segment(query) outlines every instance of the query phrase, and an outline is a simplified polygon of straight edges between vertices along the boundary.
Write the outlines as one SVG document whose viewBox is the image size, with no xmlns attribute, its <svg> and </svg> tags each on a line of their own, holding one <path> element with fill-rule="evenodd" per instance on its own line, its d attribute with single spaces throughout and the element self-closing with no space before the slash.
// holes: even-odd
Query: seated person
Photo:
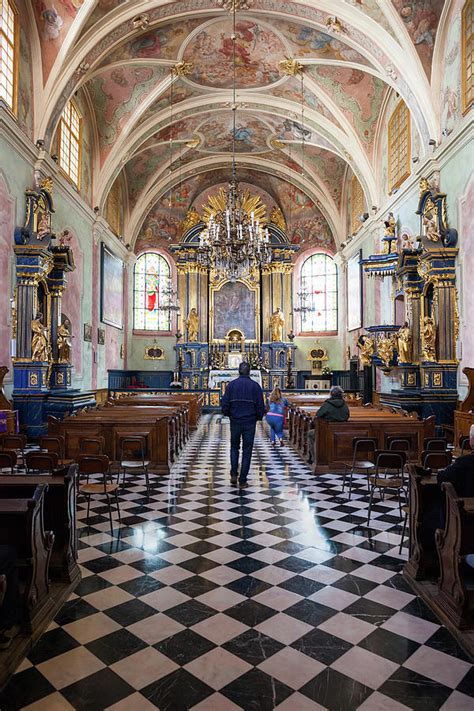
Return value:
<svg viewBox="0 0 474 711">
<path fill-rule="evenodd" d="M 437 478 L 439 486 L 444 482 L 448 482 L 452 483 L 459 497 L 474 497 L 474 452 L 473 450 L 470 454 L 456 458 L 450 466 L 439 472 Z M 474 424 L 470 429 L 470 447 L 474 450 Z"/>
<path fill-rule="evenodd" d="M 6 650 L 10 645 L 13 637 L 18 630 L 17 627 L 21 620 L 21 604 L 18 580 L 17 559 L 17 553 L 15 547 L 8 545 L 0 545 L 0 574 L 6 576 L 7 587 L 3 603 L 0 607 L 0 650 Z"/>
<path fill-rule="evenodd" d="M 330 398 L 324 402 L 315 415 L 319 419 L 323 419 L 329 422 L 343 422 L 348 420 L 350 416 L 349 408 L 344 398 L 344 390 L 339 386 L 333 386 L 330 390 Z M 313 460 L 313 456 L 315 443 L 315 431 L 314 426 L 307 432 L 309 459 L 310 464 Z"/>
</svg>

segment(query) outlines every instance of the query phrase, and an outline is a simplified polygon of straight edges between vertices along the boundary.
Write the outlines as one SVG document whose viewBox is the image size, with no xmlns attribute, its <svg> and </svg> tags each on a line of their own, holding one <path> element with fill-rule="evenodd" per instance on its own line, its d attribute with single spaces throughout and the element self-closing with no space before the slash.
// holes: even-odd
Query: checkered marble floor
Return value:
<svg viewBox="0 0 474 711">
<path fill-rule="evenodd" d="M 147 502 L 143 480 L 129 481 L 121 496 L 122 524 L 111 538 L 106 511 L 99 499 L 95 503 L 87 526 L 83 504 L 79 504 L 81 583 L 0 696 L 0 709 L 97 711 L 106 708 L 128 711 L 154 709 L 165 711 L 251 711 L 382 710 L 465 711 L 474 709 L 474 669 L 460 647 L 421 600 L 414 595 L 400 573 L 406 554 L 398 555 L 401 531 L 395 501 L 387 499 L 375 507 L 369 530 L 365 525 L 368 501 L 362 478 L 356 482 L 351 502 L 341 492 L 341 477 L 331 474 L 316 477 L 289 447 L 272 449 L 263 427 L 259 426 L 248 489 L 241 494 L 229 485 L 229 427 L 226 419 L 205 416 L 169 477 L 153 477 L 153 494 Z"/>
</svg>

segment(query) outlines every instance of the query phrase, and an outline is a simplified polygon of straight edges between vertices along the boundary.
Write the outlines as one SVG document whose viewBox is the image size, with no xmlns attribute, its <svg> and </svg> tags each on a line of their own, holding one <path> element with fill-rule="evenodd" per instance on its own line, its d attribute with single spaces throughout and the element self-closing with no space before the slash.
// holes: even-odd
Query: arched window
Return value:
<svg viewBox="0 0 474 711">
<path fill-rule="evenodd" d="M 0 3 L 0 99 L 3 99 L 10 109 L 14 112 L 16 111 L 17 75 L 18 35 L 18 31 L 17 12 L 12 2 L 5 0 Z"/>
<path fill-rule="evenodd" d="M 159 331 L 171 331 L 171 326 L 170 310 L 162 308 L 166 292 L 171 286 L 171 273 L 170 266 L 166 259 L 158 253 L 148 252 L 139 257 L 135 265 L 134 276 L 134 326 L 135 330 Z"/>
<path fill-rule="evenodd" d="M 74 102 L 70 100 L 65 107 L 60 120 L 58 131 L 58 158 L 59 166 L 76 187 L 80 188 L 81 153 L 82 131 L 82 118 Z"/>
<path fill-rule="evenodd" d="M 300 291 L 309 294 L 306 303 L 312 309 L 302 313 L 301 324 L 301 333 L 337 332 L 338 320 L 337 275 L 337 266 L 331 257 L 323 253 L 316 253 L 305 260 L 302 266 L 300 274 Z"/>
</svg>

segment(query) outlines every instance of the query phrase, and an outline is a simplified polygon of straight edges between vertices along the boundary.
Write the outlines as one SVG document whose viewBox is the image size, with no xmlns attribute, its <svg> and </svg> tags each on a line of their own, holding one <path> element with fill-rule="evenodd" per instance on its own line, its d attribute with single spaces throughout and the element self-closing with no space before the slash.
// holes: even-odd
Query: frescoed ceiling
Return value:
<svg viewBox="0 0 474 711">
<path fill-rule="evenodd" d="M 369 204 L 377 204 L 377 178 L 373 169 L 378 131 L 388 96 L 397 92 L 409 106 L 423 146 L 437 131 L 437 116 L 430 93 L 431 64 L 445 0 L 317 0 L 304 4 L 296 0 L 249 0 L 236 17 L 236 129 L 233 135 L 233 68 L 232 17 L 219 0 L 184 0 L 180 2 L 108 0 L 31 0 L 37 26 L 42 68 L 42 109 L 35 118 L 35 134 L 51 144 L 64 103 L 82 86 L 94 113 L 96 142 L 93 204 L 103 206 L 113 183 L 121 173 L 127 188 L 127 241 L 141 245 L 144 239 L 175 239 L 184 215 L 198 195 L 228 181 L 232 146 L 236 149 L 239 180 L 264 192 L 284 211 L 294 241 L 312 240 L 335 248 L 345 238 L 344 201 L 346 175 L 357 173 Z M 294 74 L 281 63 L 289 58 L 298 61 L 302 70 Z M 170 213 L 170 193 L 179 195 Z"/>
</svg>

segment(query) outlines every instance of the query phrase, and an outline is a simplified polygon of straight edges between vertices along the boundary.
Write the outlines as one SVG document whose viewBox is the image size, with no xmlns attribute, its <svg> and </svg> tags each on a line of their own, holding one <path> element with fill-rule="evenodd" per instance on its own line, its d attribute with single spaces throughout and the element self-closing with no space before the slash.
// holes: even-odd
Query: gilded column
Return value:
<svg viewBox="0 0 474 711">
<path fill-rule="evenodd" d="M 272 276 L 270 272 L 265 270 L 266 271 L 262 271 L 261 290 L 261 299 L 262 317 L 263 321 L 262 326 L 263 342 L 267 342 L 271 340 L 269 324 L 272 311 Z"/>
</svg>

